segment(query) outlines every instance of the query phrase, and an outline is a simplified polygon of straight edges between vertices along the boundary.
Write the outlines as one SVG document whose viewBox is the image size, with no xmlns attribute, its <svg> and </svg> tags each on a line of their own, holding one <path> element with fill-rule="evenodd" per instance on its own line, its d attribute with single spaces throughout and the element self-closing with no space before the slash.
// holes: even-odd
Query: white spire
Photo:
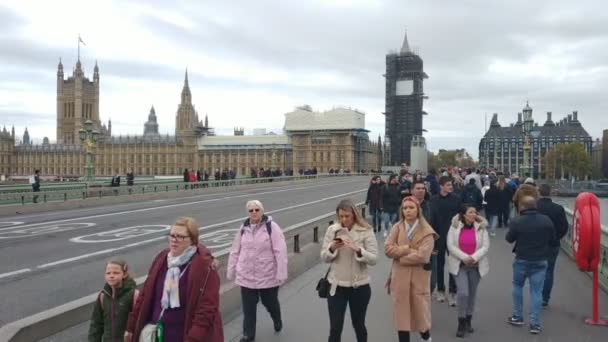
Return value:
<svg viewBox="0 0 608 342">
<path fill-rule="evenodd" d="M 407 37 L 407 30 L 405 33 L 403 42 L 402 46 L 401 51 L 402 54 L 407 53 L 412 53 L 412 52 L 409 45 Z"/>
</svg>

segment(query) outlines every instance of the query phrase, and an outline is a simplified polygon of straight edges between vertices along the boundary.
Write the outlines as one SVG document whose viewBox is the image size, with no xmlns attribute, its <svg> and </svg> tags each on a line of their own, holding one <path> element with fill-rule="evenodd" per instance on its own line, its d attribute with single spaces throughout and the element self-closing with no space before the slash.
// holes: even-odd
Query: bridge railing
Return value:
<svg viewBox="0 0 608 342">
<path fill-rule="evenodd" d="M 603 225 L 602 227 L 601 242 L 601 256 L 599 268 L 599 276 L 600 284 L 604 290 L 608 292 L 608 227 Z M 568 234 L 561 240 L 562 248 L 566 254 L 573 258 L 573 254 L 572 241 L 573 241 L 572 228 L 573 211 L 569 208 L 565 208 L 569 224 Z"/>
<path fill-rule="evenodd" d="M 136 184 L 132 186 L 126 186 L 112 187 L 107 185 L 79 183 L 73 187 L 61 188 L 57 189 L 53 188 L 45 189 L 43 184 L 44 191 L 36 192 L 16 192 L 0 193 L 0 206 L 15 204 L 28 205 L 33 203 L 34 199 L 42 203 L 58 201 L 81 200 L 89 198 L 100 198 L 104 197 L 152 193 L 195 190 L 202 189 L 209 189 L 221 187 L 227 188 L 251 184 L 292 181 L 297 181 L 330 178 L 339 178 L 363 175 L 363 174 L 352 173 L 348 174 L 330 175 L 330 174 L 285 176 L 262 178 L 239 178 L 228 180 L 193 182 L 185 182 L 178 180 L 165 180 Z"/>
<path fill-rule="evenodd" d="M 89 320 L 99 293 L 96 292 L 87 296 L 8 324 L 0 328 L 0 341 L 15 342 L 33 342 L 53 335 Z M 290 280 L 294 278 L 320 262 L 320 250 L 322 240 L 327 229 L 334 222 L 336 215 L 332 204 L 331 212 L 297 224 L 284 228 L 283 232 L 287 243 L 289 260 L 288 268 Z M 221 280 L 220 297 L 220 308 L 224 321 L 228 321 L 238 313 L 241 306 L 240 293 L 240 288 L 225 278 L 229 254 L 229 248 L 213 253 L 218 263 L 218 270 Z M 135 279 L 138 287 L 142 288 L 147 276 Z M 366 208 L 364 203 L 358 203 L 357 207 L 365 217 Z M 154 256 L 150 256 L 151 263 Z"/>
</svg>

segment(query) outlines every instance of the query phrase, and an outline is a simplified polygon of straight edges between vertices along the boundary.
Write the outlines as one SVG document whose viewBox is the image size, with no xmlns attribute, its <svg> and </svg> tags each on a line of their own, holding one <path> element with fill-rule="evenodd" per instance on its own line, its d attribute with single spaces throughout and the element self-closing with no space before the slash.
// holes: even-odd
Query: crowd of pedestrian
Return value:
<svg viewBox="0 0 608 342">
<path fill-rule="evenodd" d="M 326 299 L 329 325 L 328 342 L 341 342 L 347 306 L 357 342 L 368 342 L 366 323 L 367 309 L 372 299 L 370 270 L 379 260 L 379 241 L 383 241 L 385 257 L 391 260 L 390 271 L 386 279 L 386 290 L 393 303 L 393 322 L 398 342 L 409 342 L 413 333 L 420 335 L 421 341 L 432 341 L 431 300 L 457 307 L 454 317 L 455 337 L 462 338 L 475 332 L 472 321 L 476 313 L 477 292 L 482 280 L 491 270 L 488 254 L 499 226 L 508 227 L 505 238 L 508 243 L 514 243 L 512 310 L 506 322 L 513 325 L 523 325 L 523 285 L 528 279 L 530 288 L 529 331 L 535 335 L 541 332 L 541 308 L 549 305 L 560 239 L 566 234 L 568 226 L 563 208 L 550 199 L 551 188 L 546 183 L 537 187 L 531 179 L 520 185 L 516 178 L 499 175 L 491 179 L 471 170 L 464 175 L 444 170 L 426 175 L 405 173 L 390 176 L 385 181 L 379 176 L 372 177 L 367 194 L 368 221 L 363 217 L 352 200 L 340 200 L 335 210 L 337 221 L 326 229 L 319 258 L 329 266 L 317 289 L 320 297 Z M 106 264 L 104 286 L 93 309 L 88 341 L 158 341 L 158 336 L 164 341 L 223 341 L 223 325 L 219 308 L 220 277 L 214 257 L 199 239 L 199 226 L 192 218 L 180 218 L 170 228 L 167 248 L 159 252 L 152 262 L 141 291 L 137 290 L 125 261 L 115 258 Z M 287 245 L 281 227 L 265 210 L 260 200 L 250 200 L 245 205 L 247 217 L 235 234 L 226 268 L 226 278 L 239 287 L 243 317 L 241 342 L 250 342 L 256 339 L 257 305 L 260 301 L 271 317 L 273 330 L 278 334 L 285 328 L 278 291 L 288 278 Z M 185 170 L 184 177 L 191 177 L 189 170 Z M 509 213 L 512 204 L 516 215 Z"/>
</svg>

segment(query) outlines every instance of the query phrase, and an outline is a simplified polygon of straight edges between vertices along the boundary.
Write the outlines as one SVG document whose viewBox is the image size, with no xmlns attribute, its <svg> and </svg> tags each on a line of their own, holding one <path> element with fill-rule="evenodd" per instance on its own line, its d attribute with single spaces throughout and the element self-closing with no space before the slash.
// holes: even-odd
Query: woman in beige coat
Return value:
<svg viewBox="0 0 608 342">
<path fill-rule="evenodd" d="M 413 197 L 405 197 L 402 202 L 400 209 L 400 221 L 392 227 L 390 234 L 385 243 L 385 254 L 393 260 L 390 277 L 387 283 L 388 291 L 392 298 L 394 306 L 394 323 L 398 332 L 399 342 L 410 342 L 410 331 L 419 331 L 423 341 L 431 341 L 430 331 L 431 327 L 431 307 L 429 282 L 431 275 L 431 268 L 429 262 L 437 235 L 424 218 L 418 200 Z"/>
<path fill-rule="evenodd" d="M 371 296 L 370 277 L 368 271 L 368 267 L 376 264 L 378 250 L 376 238 L 371 228 L 361 217 L 354 203 L 350 200 L 342 200 L 337 206 L 336 211 L 339 221 L 329 227 L 326 233 L 321 251 L 321 258 L 326 262 L 331 264 L 327 277 L 331 287 L 327 300 L 329 313 L 330 331 L 329 342 L 340 342 L 347 305 L 350 309 L 351 320 L 355 331 L 357 342 L 367 342 L 367 333 L 365 322 L 367 309 Z"/>
</svg>

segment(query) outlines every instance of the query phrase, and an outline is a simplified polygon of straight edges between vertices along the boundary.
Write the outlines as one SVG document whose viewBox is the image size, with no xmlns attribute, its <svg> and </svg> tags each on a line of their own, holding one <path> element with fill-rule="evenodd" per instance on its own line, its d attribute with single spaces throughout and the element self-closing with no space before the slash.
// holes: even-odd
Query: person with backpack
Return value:
<svg viewBox="0 0 608 342">
<path fill-rule="evenodd" d="M 272 318 L 275 332 L 280 332 L 283 328 L 283 324 L 278 296 L 279 287 L 286 282 L 288 275 L 288 265 L 287 248 L 284 236 L 280 227 L 271 217 L 264 214 L 264 208 L 261 202 L 257 200 L 247 202 L 246 207 L 249 217 L 241 226 L 235 237 L 230 251 L 227 269 L 227 280 L 234 280 L 236 285 L 241 286 L 241 296 L 243 315 L 243 335 L 240 341 L 245 342 L 254 341 L 256 333 L 256 322 L 257 304 L 260 299 Z"/>
<path fill-rule="evenodd" d="M 480 189 L 478 188 L 476 183 L 476 179 L 470 177 L 468 184 L 464 188 L 461 194 L 463 204 L 469 204 L 475 207 L 478 212 L 481 211 L 482 207 L 483 200 L 483 196 Z"/>
<path fill-rule="evenodd" d="M 128 272 L 128 265 L 123 259 L 113 259 L 106 264 L 105 275 L 105 284 L 103 289 L 100 293 L 94 307 L 89 328 L 88 337 L 88 342 L 107 342 L 122 341 L 124 335 L 129 314 L 133 308 L 138 296 L 138 292 L 135 282 Z"/>
</svg>

